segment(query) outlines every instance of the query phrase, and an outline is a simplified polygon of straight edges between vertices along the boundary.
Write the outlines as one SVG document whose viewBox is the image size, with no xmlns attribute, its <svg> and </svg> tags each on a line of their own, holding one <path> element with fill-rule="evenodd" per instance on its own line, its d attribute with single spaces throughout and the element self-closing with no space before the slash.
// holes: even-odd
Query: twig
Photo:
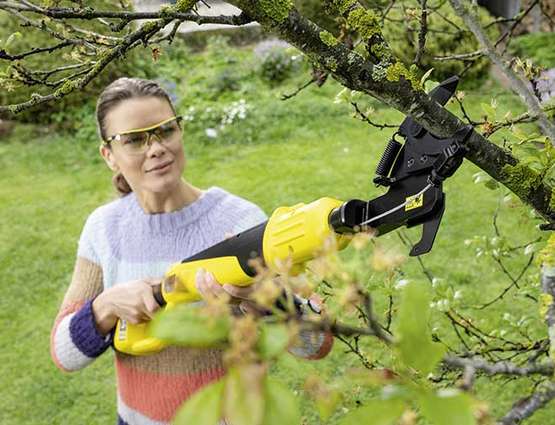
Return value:
<svg viewBox="0 0 555 425">
<path fill-rule="evenodd" d="M 530 396 L 518 401 L 510 411 L 502 418 L 498 422 L 499 424 L 506 425 L 511 425 L 520 423 L 523 420 L 533 415 L 535 412 L 543 407 L 555 397 L 555 382 L 545 382 L 543 386 Z"/>
<path fill-rule="evenodd" d="M 280 99 L 284 101 L 294 97 L 303 90 L 312 84 L 316 81 L 314 78 L 312 78 L 304 84 L 298 88 L 293 92 L 289 94 L 282 94 Z"/>
<path fill-rule="evenodd" d="M 465 358 L 453 356 L 448 356 L 441 361 L 447 368 L 464 368 L 471 365 L 476 370 L 480 371 L 488 375 L 508 375 L 527 376 L 537 374 L 548 376 L 552 376 L 555 370 L 553 362 L 550 361 L 545 363 L 531 364 L 522 367 L 510 362 L 503 361 L 491 363 L 479 357 Z"/>
<path fill-rule="evenodd" d="M 534 254 L 532 253 L 527 263 L 523 268 L 517 277 L 518 278 L 513 278 L 511 274 L 506 269 L 502 263 L 500 259 L 496 258 L 495 259 L 501 267 L 503 271 L 513 282 L 503 290 L 500 294 L 490 301 L 477 308 L 480 310 L 484 309 L 490 306 L 504 297 L 507 292 L 515 286 L 519 289 L 518 282 L 532 263 L 534 258 Z"/>
<path fill-rule="evenodd" d="M 193 13 L 176 11 L 170 7 L 160 11 L 150 12 L 134 12 L 103 10 L 95 10 L 91 8 L 73 9 L 75 8 L 41 8 L 35 5 L 32 6 L 16 4 L 8 1 L 0 1 L 0 9 L 8 9 L 23 12 L 36 13 L 54 19 L 69 19 L 94 20 L 100 18 L 106 18 L 119 19 L 128 22 L 135 20 L 152 19 L 176 19 L 195 22 L 200 24 L 209 23 L 238 26 L 253 22 L 246 14 L 232 15 L 206 16 Z"/>
<path fill-rule="evenodd" d="M 454 97 L 453 97 L 458 104 L 465 119 L 466 119 L 468 123 L 474 127 L 480 124 L 480 123 L 470 118 L 462 102 L 457 96 L 456 93 Z"/>
<path fill-rule="evenodd" d="M 373 369 L 374 365 L 368 360 L 360 350 L 358 347 L 358 343 L 356 347 L 346 338 L 341 335 L 337 335 L 336 338 L 338 339 L 346 345 L 349 349 L 347 352 L 351 352 L 355 354 L 360 360 L 364 367 L 368 369 Z"/>
<path fill-rule="evenodd" d="M 510 81 L 513 88 L 524 100 L 531 113 L 538 118 L 538 122 L 545 135 L 549 137 L 552 143 L 555 145 L 555 126 L 549 120 L 543 111 L 538 100 L 530 91 L 525 80 L 518 74 L 512 70 L 502 57 L 495 49 L 475 17 L 463 4 L 461 0 L 449 0 L 455 11 L 465 22 L 485 51 L 488 56 L 500 69 L 503 73 Z"/>
<path fill-rule="evenodd" d="M 386 124 L 379 124 L 374 122 L 369 119 L 367 115 L 362 112 L 359 108 L 357 103 L 355 102 L 351 102 L 351 105 L 354 107 L 357 114 L 360 115 L 362 121 L 364 121 L 372 126 L 382 130 L 386 128 L 396 128 L 399 126 L 397 125 L 393 125 L 385 123 Z"/>
<path fill-rule="evenodd" d="M 123 56 L 129 49 L 133 45 L 138 41 L 142 40 L 143 42 L 168 24 L 169 20 L 161 20 L 148 25 L 144 25 L 123 39 L 121 43 L 110 49 L 94 66 L 87 74 L 75 81 L 69 81 L 53 93 L 46 95 L 35 95 L 28 101 L 18 104 L 4 106 L 0 106 L 0 113 L 6 112 L 15 114 L 32 107 L 53 100 L 61 98 L 68 94 L 85 86 L 111 62 L 117 58 Z"/>
<path fill-rule="evenodd" d="M 11 61 L 20 60 L 32 55 L 43 53 L 51 53 L 57 50 L 68 46 L 72 46 L 81 43 L 77 40 L 67 40 L 50 47 L 34 48 L 29 51 L 23 53 L 12 55 L 8 54 L 4 49 L 0 49 L 0 59 L 3 59 Z"/>
<path fill-rule="evenodd" d="M 425 50 L 426 36 L 428 30 L 427 21 L 427 0 L 420 0 L 421 9 L 422 9 L 420 21 L 420 29 L 418 37 L 418 45 L 416 54 L 413 63 L 418 66 L 420 66 L 420 62 Z"/>
</svg>

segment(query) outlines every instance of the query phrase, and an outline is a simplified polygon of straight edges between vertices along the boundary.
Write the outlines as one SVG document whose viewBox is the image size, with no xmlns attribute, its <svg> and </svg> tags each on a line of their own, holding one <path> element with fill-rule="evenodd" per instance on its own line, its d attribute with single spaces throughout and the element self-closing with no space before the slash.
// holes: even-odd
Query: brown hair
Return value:
<svg viewBox="0 0 555 425">
<path fill-rule="evenodd" d="M 106 119 L 110 110 L 124 100 L 141 97 L 158 97 L 167 101 L 175 114 L 175 109 L 171 100 L 168 94 L 159 84 L 154 81 L 137 78 L 122 77 L 114 81 L 106 87 L 100 95 L 97 102 L 96 109 L 97 128 L 99 136 L 102 140 L 106 140 Z M 120 195 L 123 196 L 133 191 L 130 186 L 122 174 L 119 171 L 112 179 L 113 184 Z"/>
</svg>

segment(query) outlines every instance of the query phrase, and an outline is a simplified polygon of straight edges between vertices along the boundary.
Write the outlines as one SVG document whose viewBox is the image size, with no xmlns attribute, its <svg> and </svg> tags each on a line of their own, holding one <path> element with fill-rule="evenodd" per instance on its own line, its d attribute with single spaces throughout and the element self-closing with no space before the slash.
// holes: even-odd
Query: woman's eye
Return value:
<svg viewBox="0 0 555 425">
<path fill-rule="evenodd" d="M 176 129 L 174 125 L 169 125 L 167 126 L 161 126 L 160 129 L 161 134 L 166 135 L 170 135 L 174 133 Z"/>
<path fill-rule="evenodd" d="M 144 137 L 143 137 L 139 135 L 135 135 L 137 136 L 133 136 L 125 138 L 124 143 L 125 144 L 139 144 L 143 143 Z"/>
</svg>

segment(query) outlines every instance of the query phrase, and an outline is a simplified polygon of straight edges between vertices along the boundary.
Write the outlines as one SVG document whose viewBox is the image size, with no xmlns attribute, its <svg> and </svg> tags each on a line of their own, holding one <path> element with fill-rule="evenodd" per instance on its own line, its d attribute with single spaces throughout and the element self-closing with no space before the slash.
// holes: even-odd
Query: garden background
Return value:
<svg viewBox="0 0 555 425">
<path fill-rule="evenodd" d="M 393 129 L 379 130 L 353 116 L 352 96 L 331 78 L 321 87 L 311 86 L 286 102 L 279 98 L 305 83 L 311 71 L 309 63 L 296 51 L 275 41 L 241 41 L 238 46 L 224 34 L 189 43 L 177 42 L 163 49 L 156 61 L 147 51 L 128 60 L 125 74 L 156 78 L 176 96 L 179 113 L 185 116 L 183 141 L 188 162 L 184 177 L 202 189 L 216 185 L 259 204 L 269 215 L 275 207 L 310 201 L 323 197 L 372 199 L 384 192 L 372 184 L 373 172 Z M 87 369 L 71 375 L 58 371 L 49 357 L 50 329 L 71 276 L 79 235 L 86 217 L 98 206 L 115 198 L 109 171 L 99 156 L 94 114 L 95 91 L 91 90 L 84 96 L 74 96 L 70 105 L 51 113 L 48 124 L 19 123 L 0 139 L 0 269 L 3 290 L 0 299 L 0 377 L 0 424 L 107 424 L 115 419 L 115 386 L 112 353 L 108 352 Z M 446 183 L 447 207 L 434 249 L 420 260 L 408 257 L 399 274 L 380 288 L 381 275 L 369 271 L 368 285 L 377 290 L 377 315 L 384 317 L 386 293 L 398 291 L 406 280 L 427 280 L 421 265 L 434 276 L 433 332 L 442 334 L 450 325 L 441 313 L 454 306 L 475 319 L 475 324 L 493 335 L 526 341 L 545 334 L 535 302 L 524 297 L 525 292 L 508 292 L 501 300 L 483 311 L 477 307 L 492 299 L 511 283 L 491 254 L 497 247 L 520 246 L 507 261 L 517 271 L 542 244 L 533 242 L 545 237 L 537 228 L 533 213 L 502 188 L 494 186 L 468 161 Z M 320 416 L 327 407 L 303 400 L 302 409 L 305 424 L 336 423 L 346 411 L 355 408 L 372 390 L 356 385 L 342 386 L 341 379 L 352 367 L 361 367 L 360 361 L 337 339 L 331 355 L 314 363 L 292 358 L 274 367 L 272 373 L 300 394 L 306 385 L 298 370 L 324 378 L 344 400 L 343 407 L 331 412 L 325 421 Z M 477 118 L 484 114 L 484 105 L 494 104 L 499 117 L 510 109 L 515 115 L 524 110 L 518 101 L 487 72 L 462 83 L 469 115 Z M 494 418 L 507 411 L 517 395 L 532 391 L 534 378 L 515 381 L 510 377 L 497 377 L 494 381 L 478 379 L 476 387 Z M 404 116 L 369 99 L 363 100 L 374 121 L 399 124 Z M 379 239 L 382 249 L 408 255 L 408 250 L 396 232 Z M 539 294 L 539 267 L 531 267 L 522 280 L 522 286 L 537 298 Z M 367 340 L 361 347 L 368 360 L 378 365 L 385 363 L 379 343 Z M 529 424 L 555 423 L 549 407 L 536 413 Z M 416 242 L 421 230 L 412 228 L 403 233 Z M 512 134 L 502 131 L 494 136 L 501 143 Z M 502 238 L 496 237 L 493 224 L 494 216 Z M 342 254 L 346 258 L 354 255 L 351 248 Z M 460 114 L 456 103 L 449 108 Z"/>
</svg>

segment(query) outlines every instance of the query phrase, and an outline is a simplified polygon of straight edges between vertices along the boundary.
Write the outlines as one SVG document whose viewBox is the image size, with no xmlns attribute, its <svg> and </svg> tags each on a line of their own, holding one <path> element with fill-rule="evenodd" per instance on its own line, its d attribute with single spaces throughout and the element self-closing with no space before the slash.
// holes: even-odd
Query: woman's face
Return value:
<svg viewBox="0 0 555 425">
<path fill-rule="evenodd" d="M 162 141 L 151 135 L 150 144 L 144 153 L 131 153 L 122 145 L 122 141 L 115 140 L 110 143 L 111 149 L 102 144 L 100 151 L 106 162 L 113 171 L 121 172 L 131 187 L 135 192 L 143 192 L 162 193 L 170 191 L 180 182 L 185 166 L 185 157 L 182 144 L 182 133 L 180 129 Z M 108 138 L 112 136 L 132 130 L 151 127 L 168 119 L 175 115 L 168 102 L 164 99 L 156 97 L 142 97 L 124 100 L 118 104 L 107 113 L 105 124 L 105 133 Z"/>
</svg>

